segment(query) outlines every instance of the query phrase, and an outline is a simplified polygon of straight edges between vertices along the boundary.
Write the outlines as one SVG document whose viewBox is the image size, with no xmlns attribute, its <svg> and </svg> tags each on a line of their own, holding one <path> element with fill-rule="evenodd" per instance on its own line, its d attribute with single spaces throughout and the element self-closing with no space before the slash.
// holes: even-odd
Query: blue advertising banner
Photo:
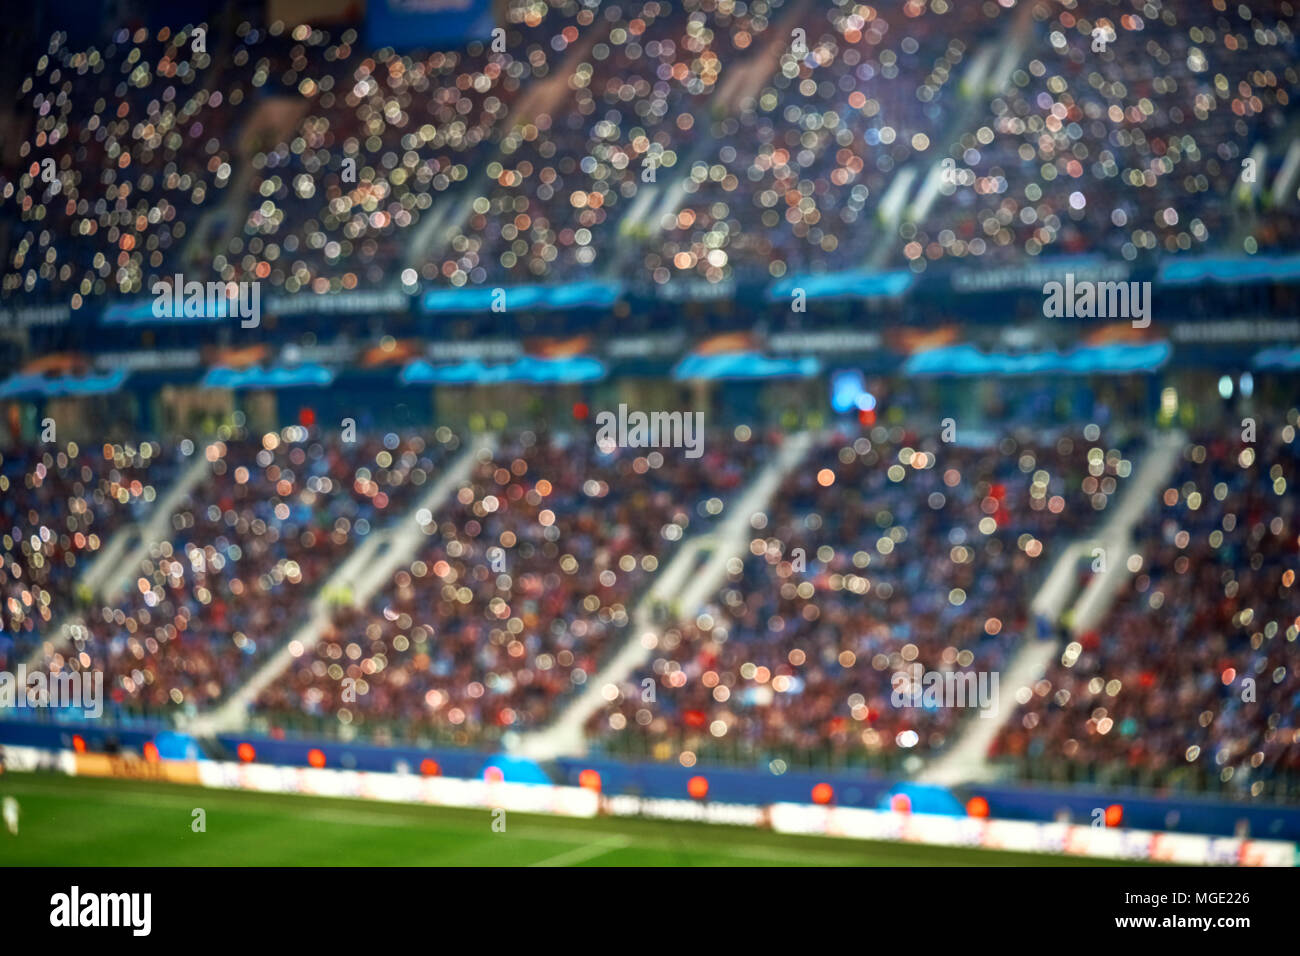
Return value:
<svg viewBox="0 0 1300 956">
<path fill-rule="evenodd" d="M 1292 255 L 1269 256 L 1261 255 L 1252 257 L 1242 256 L 1217 256 L 1177 257 L 1164 260 L 1159 268 L 1159 280 L 1166 285 L 1187 285 L 1208 282 L 1239 284 L 1258 282 L 1289 282 L 1300 278 L 1300 256 Z"/>
<path fill-rule="evenodd" d="M 613 306 L 623 294 L 623 283 L 611 280 L 574 281 L 563 285 L 529 285 L 504 287 L 505 298 L 502 304 L 513 310 L 553 311 L 580 308 L 608 308 Z M 499 297 L 495 289 L 487 287 L 431 289 L 424 294 L 422 302 L 425 313 L 458 313 L 490 310 Z"/>
<path fill-rule="evenodd" d="M 904 295 L 916 282 L 915 274 L 907 271 L 880 272 L 866 269 L 811 275 L 792 276 L 775 282 L 769 287 L 767 294 L 769 301 L 788 301 L 796 288 L 804 289 L 807 299 L 860 298 L 892 298 Z"/>
<path fill-rule="evenodd" d="M 0 383 L 0 398 L 9 398 L 24 395 L 35 395 L 48 398 L 67 396 L 82 396 L 111 393 L 121 389 L 128 376 L 128 370 L 119 369 L 105 373 L 51 378 L 36 374 L 25 374 L 17 373 Z"/>
<path fill-rule="evenodd" d="M 1118 374 L 1155 371 L 1169 360 L 1172 350 L 1167 341 L 1139 344 L 1117 343 L 1099 346 L 1083 346 L 1064 353 L 1051 349 L 1020 353 L 983 352 L 971 343 L 929 350 L 912 355 L 904 364 L 903 371 L 908 375 L 982 376 Z"/>
<path fill-rule="evenodd" d="M 543 358 L 524 356 L 510 363 L 488 364 L 475 360 L 436 367 L 422 360 L 417 360 L 404 367 L 399 380 L 406 385 L 458 385 L 467 384 L 488 385 L 511 384 L 575 384 L 602 380 L 608 372 L 604 363 L 591 356 L 581 355 L 563 358 Z"/>
<path fill-rule="evenodd" d="M 212 368 L 202 380 L 202 387 L 209 388 L 250 389 L 272 389 L 302 387 L 324 387 L 330 385 L 336 376 L 334 372 L 318 364 L 307 364 L 290 368 L 286 367 L 234 369 L 223 367 Z"/>
<path fill-rule="evenodd" d="M 477 39 L 488 40 L 494 25 L 491 0 L 370 0 L 366 5 L 366 27 L 368 43 L 374 47 L 410 48 L 415 47 L 446 47 Z"/>
</svg>

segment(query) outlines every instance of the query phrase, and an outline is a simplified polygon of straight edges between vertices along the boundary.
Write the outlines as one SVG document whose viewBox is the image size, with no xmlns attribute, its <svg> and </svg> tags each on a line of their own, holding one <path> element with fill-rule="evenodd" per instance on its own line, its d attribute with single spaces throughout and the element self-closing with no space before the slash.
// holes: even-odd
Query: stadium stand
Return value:
<svg viewBox="0 0 1300 956">
<path fill-rule="evenodd" d="M 1297 180 L 1300 174 L 1294 5 L 1173 0 L 914 0 L 878 6 L 846 0 L 514 0 L 496 5 L 503 36 L 382 46 L 354 19 L 317 24 L 270 21 L 257 2 L 227 4 L 199 50 L 195 24 L 113 23 L 89 46 L 56 29 L 15 54 L 22 74 L 1 127 L 0 197 L 0 672 L 31 660 L 56 673 L 105 674 L 110 723 L 184 728 L 246 691 L 232 724 L 272 737 L 508 753 L 551 726 L 621 646 L 642 639 L 649 659 L 620 675 L 583 729 L 592 758 L 663 765 L 915 775 L 981 718 L 975 707 L 898 705 L 899 672 L 995 676 L 1032 640 L 1059 647 L 1046 674 L 1022 688 L 981 769 L 1012 782 L 1213 792 L 1239 800 L 1294 802 L 1300 795 L 1296 601 Z M 1036 619 L 1032 599 L 1059 560 L 1073 596 L 1093 573 L 1072 549 L 1097 529 L 1150 442 L 1180 426 L 1193 435 L 1175 477 L 1134 528 L 1130 579 L 1095 628 L 1071 636 L 1069 617 Z M 722 515 L 792 434 L 811 437 L 812 451 L 749 520 L 751 544 L 703 606 L 656 603 L 646 636 L 632 628 L 661 568 L 691 542 L 707 562 Z M 364 601 L 323 587 L 375 534 L 415 515 L 422 492 L 486 432 L 500 438 L 443 505 L 421 516 L 421 549 Z M 702 449 L 601 445 L 592 412 L 629 403 L 706 415 Z M 1155 322 L 1050 316 L 1042 294 L 1075 272 L 1147 285 Z M 150 299 L 173 278 L 257 284 L 264 310 L 246 327 L 224 315 L 159 315 Z M 127 539 L 147 552 L 122 595 L 86 586 L 89 567 Z M 134 538 L 185 468 L 204 456 L 210 467 L 173 509 L 161 541 Z M 290 637 L 324 600 L 332 606 L 319 644 L 291 648 Z M 286 649 L 294 659 L 264 687 L 248 678 Z M 963 440 L 939 437 L 951 414 Z"/>
<path fill-rule="evenodd" d="M 36 444 L 10 449 L 0 456 L 0 542 L 5 550 L 0 554 L 3 606 L 0 610 L 0 671 L 25 658 L 64 615 L 74 612 L 83 598 L 77 594 L 77 578 L 114 533 L 146 511 L 175 474 L 178 452 L 154 442 L 112 444 L 85 449 L 72 442 L 52 449 Z"/>
<path fill-rule="evenodd" d="M 1137 537 L 1142 566 L 1103 624 L 1067 645 L 1059 661 L 1023 696 L 1021 709 L 993 747 L 992 755 L 1037 778 L 1217 790 L 1278 798 L 1294 797 L 1297 780 L 1295 564 L 1297 545 L 1292 487 L 1296 476 L 1295 414 L 1255 445 L 1212 433 L 1199 435 L 1187 446 L 1183 463 Z"/>
<path fill-rule="evenodd" d="M 325 642 L 262 695 L 255 708 L 271 725 L 378 734 L 384 739 L 442 739 L 465 745 L 498 739 L 504 731 L 541 725 L 562 698 L 592 675 L 629 623 L 629 607 L 676 542 L 706 526 L 724 510 L 726 498 L 766 454 L 762 439 L 745 431 L 739 436 L 713 435 L 706 453 L 694 460 L 616 448 L 606 455 L 582 435 L 522 433 L 508 441 L 491 461 L 483 461 L 449 507 L 426 524 L 430 545 L 377 596 L 369 610 L 341 609 Z"/>
<path fill-rule="evenodd" d="M 964 712 L 949 708 L 900 708 L 890 702 L 896 676 L 919 662 L 926 671 L 993 672 L 1002 670 L 1011 647 L 1041 626 L 1027 613 L 1032 590 L 1052 553 L 1094 522 L 1133 465 L 1127 454 L 1067 433 L 1045 446 L 1008 436 L 989 448 L 962 448 L 879 427 L 865 434 L 833 434 L 773 498 L 770 512 L 759 519 L 748 560 L 735 562 L 731 583 L 699 619 L 663 636 L 663 650 L 651 667 L 628 682 L 609 711 L 592 721 L 612 749 L 699 760 L 713 753 L 734 761 L 783 759 L 788 765 L 880 760 L 941 749 Z M 642 681 L 649 678 L 660 688 L 654 707 L 642 706 Z"/>
<path fill-rule="evenodd" d="M 52 654 L 51 669 L 102 670 L 108 675 L 111 702 L 127 714 L 160 714 L 174 709 L 191 712 L 216 703 L 271 651 L 280 645 L 331 568 L 351 551 L 357 540 L 409 506 L 417 491 L 457 441 L 448 432 L 443 440 L 395 435 L 350 443 L 297 426 L 255 437 L 242 433 L 208 447 L 212 475 L 192 492 L 171 517 L 174 537 L 153 548 L 124 599 L 87 610 L 72 648 Z"/>
</svg>

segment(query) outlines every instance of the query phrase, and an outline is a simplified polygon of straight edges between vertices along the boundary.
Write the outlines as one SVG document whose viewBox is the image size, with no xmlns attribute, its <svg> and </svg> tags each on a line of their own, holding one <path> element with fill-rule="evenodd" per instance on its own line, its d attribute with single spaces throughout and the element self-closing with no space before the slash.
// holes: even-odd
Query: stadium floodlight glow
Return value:
<svg viewBox="0 0 1300 956">
<path fill-rule="evenodd" d="M 1240 392 L 1243 397 L 1248 398 L 1253 395 L 1254 382 L 1252 373 L 1248 371 L 1240 375 L 1239 384 Z"/>
<path fill-rule="evenodd" d="M 1218 386 L 1218 390 L 1221 397 L 1226 400 L 1231 398 L 1234 390 L 1234 384 L 1231 375 L 1224 375 L 1219 379 Z"/>
</svg>

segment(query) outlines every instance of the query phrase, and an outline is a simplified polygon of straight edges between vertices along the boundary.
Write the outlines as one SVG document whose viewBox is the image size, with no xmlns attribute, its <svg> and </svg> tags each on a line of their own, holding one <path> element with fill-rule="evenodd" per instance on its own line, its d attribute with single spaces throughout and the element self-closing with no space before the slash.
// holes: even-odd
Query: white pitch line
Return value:
<svg viewBox="0 0 1300 956">
<path fill-rule="evenodd" d="M 626 848 L 632 842 L 627 838 L 620 835 L 613 835 L 585 846 L 580 846 L 572 850 L 561 853 L 541 861 L 529 865 L 533 867 L 553 867 L 568 866 L 595 858 L 616 849 Z"/>
</svg>

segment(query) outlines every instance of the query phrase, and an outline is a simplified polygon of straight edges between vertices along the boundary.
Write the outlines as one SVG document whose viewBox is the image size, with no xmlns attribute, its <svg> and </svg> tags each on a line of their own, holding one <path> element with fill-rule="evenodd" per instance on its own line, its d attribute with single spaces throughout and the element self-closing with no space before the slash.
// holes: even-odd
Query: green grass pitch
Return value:
<svg viewBox="0 0 1300 956">
<path fill-rule="evenodd" d="M 12 773 L 0 775 L 0 796 L 15 796 L 21 807 L 20 833 L 15 837 L 0 826 L 0 865 L 73 866 L 350 866 L 767 866 L 930 865 L 1110 865 L 1114 862 L 1058 856 L 789 835 L 733 826 L 606 817 L 589 820 L 509 812 L 504 833 L 492 831 L 492 812 L 319 797 L 218 790 L 172 784 Z M 206 812 L 206 832 L 192 832 L 193 809 Z"/>
</svg>

